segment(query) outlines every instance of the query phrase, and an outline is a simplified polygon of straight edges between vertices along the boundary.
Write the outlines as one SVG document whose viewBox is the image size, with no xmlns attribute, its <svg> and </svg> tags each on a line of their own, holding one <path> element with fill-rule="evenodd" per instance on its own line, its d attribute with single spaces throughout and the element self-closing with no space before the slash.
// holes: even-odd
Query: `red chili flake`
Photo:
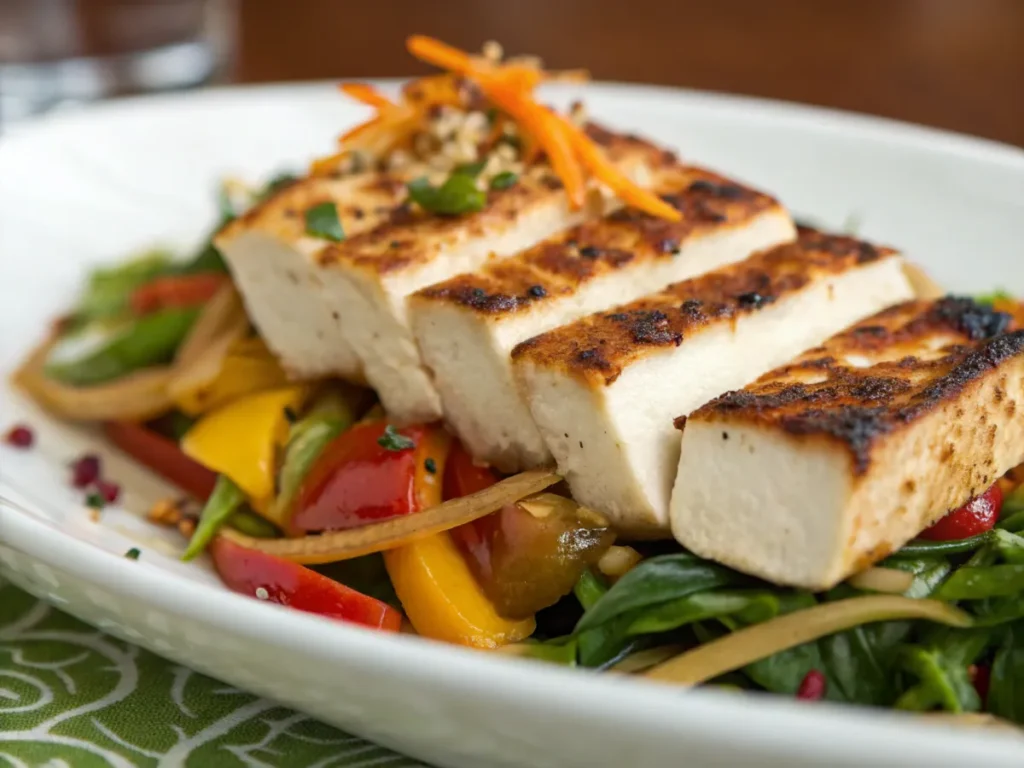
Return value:
<svg viewBox="0 0 1024 768">
<path fill-rule="evenodd" d="M 88 454 L 79 458 L 71 465 L 72 475 L 72 483 L 75 488 L 81 489 L 85 488 L 99 480 L 101 467 L 99 457 L 93 454 Z"/>
<path fill-rule="evenodd" d="M 800 684 L 796 693 L 796 698 L 802 700 L 817 701 L 824 697 L 826 690 L 826 679 L 822 672 L 813 668 L 806 675 Z"/>
<path fill-rule="evenodd" d="M 34 433 L 28 426 L 21 424 L 17 424 L 10 428 L 4 437 L 4 441 L 11 446 L 23 449 L 28 449 L 34 444 Z"/>
<path fill-rule="evenodd" d="M 121 489 L 117 483 L 100 479 L 96 482 L 95 486 L 96 490 L 103 498 L 108 503 L 115 503 L 119 497 Z"/>
</svg>

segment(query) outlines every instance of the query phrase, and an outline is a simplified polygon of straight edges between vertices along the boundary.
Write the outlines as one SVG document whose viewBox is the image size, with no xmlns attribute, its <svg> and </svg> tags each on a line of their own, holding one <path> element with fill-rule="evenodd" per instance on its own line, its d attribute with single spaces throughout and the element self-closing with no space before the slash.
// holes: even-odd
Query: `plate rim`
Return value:
<svg viewBox="0 0 1024 768">
<path fill-rule="evenodd" d="M 175 614 L 190 615 L 212 627 L 226 627 L 284 648 L 317 646 L 317 656 L 369 663 L 375 670 L 442 685 L 469 697 L 493 696 L 496 686 L 514 706 L 529 707 L 538 696 L 622 727 L 679 733 L 681 745 L 688 734 L 706 743 L 737 738 L 735 722 L 743 722 L 743 739 L 763 746 L 773 754 L 826 758 L 841 751 L 864 760 L 902 761 L 909 765 L 928 760 L 951 766 L 956 760 L 1005 759 L 1020 752 L 1020 739 L 988 731 L 952 733 L 891 711 L 823 704 L 812 707 L 776 696 L 744 697 L 704 690 L 681 692 L 625 678 L 599 675 L 487 655 L 411 637 L 385 635 L 252 600 L 126 559 L 56 528 L 45 515 L 0 502 L 0 540 L 32 559 L 59 568 L 115 593 L 123 592 Z M 612 100 L 625 94 L 671 109 L 678 100 L 685 107 L 756 114 L 767 111 L 777 120 L 791 120 L 803 127 L 871 134 L 874 138 L 926 146 L 929 151 L 1007 167 L 1024 179 L 1024 148 L 887 118 L 767 99 L 662 86 L 597 82 L 584 93 Z M 0 139 L 0 158 L 22 141 L 45 141 L 47 131 L 70 120 L 117 120 L 122 113 L 170 103 L 238 98 L 264 98 L 299 93 L 312 96 L 335 86 L 336 81 L 231 86 L 194 92 L 128 98 L 85 109 L 57 113 L 32 120 Z M 400 79 L 372 81 L 393 87 Z M 675 729 L 677 722 L 687 722 L 687 729 Z"/>
</svg>

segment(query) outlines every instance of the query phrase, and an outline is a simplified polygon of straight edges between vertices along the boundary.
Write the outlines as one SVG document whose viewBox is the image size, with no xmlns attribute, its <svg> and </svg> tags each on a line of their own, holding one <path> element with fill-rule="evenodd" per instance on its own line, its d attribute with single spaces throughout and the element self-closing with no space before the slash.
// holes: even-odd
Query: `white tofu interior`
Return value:
<svg viewBox="0 0 1024 768">
<path fill-rule="evenodd" d="M 322 269 L 315 263 L 314 256 L 323 246 L 323 241 L 305 237 L 289 243 L 261 229 L 247 229 L 219 245 L 243 298 L 249 317 L 287 371 L 298 379 L 337 376 L 357 381 L 362 379 L 362 364 L 341 326 L 341 318 L 325 288 Z"/>
<path fill-rule="evenodd" d="M 672 419 L 689 413 L 721 393 L 741 387 L 805 349 L 816 344 L 859 319 L 911 296 L 911 289 L 903 273 L 900 258 L 893 257 L 813 279 L 802 288 L 737 319 L 713 322 L 675 346 L 664 346 L 631 362 L 611 384 L 596 385 L 557 367 L 535 367 L 527 360 L 519 367 L 535 421 L 577 501 L 605 513 L 620 528 L 636 535 L 659 536 L 668 532 L 669 500 L 679 458 L 680 438 Z"/>
<path fill-rule="evenodd" d="M 472 454 L 509 473 L 551 462 L 552 456 L 515 379 L 509 353 L 519 342 L 589 314 L 647 295 L 673 283 L 743 259 L 754 251 L 792 240 L 796 234 L 790 216 L 781 208 L 769 209 L 741 226 L 733 226 L 685 240 L 678 255 L 668 258 L 640 259 L 579 285 L 574 291 L 557 295 L 517 313 L 482 313 L 445 301 L 413 301 L 411 319 L 424 361 L 432 373 L 448 422 Z"/>
<path fill-rule="evenodd" d="M 334 304 L 341 315 L 349 342 L 362 362 L 367 381 L 376 391 L 386 411 L 398 423 L 417 423 L 434 421 L 442 417 L 441 400 L 430 373 L 424 366 L 407 318 L 406 299 L 410 294 L 428 285 L 478 268 L 491 256 L 506 256 L 524 249 L 579 222 L 583 218 L 581 212 L 571 212 L 563 200 L 556 205 L 537 206 L 517 219 L 516 225 L 492 236 L 468 236 L 435 259 L 415 270 L 403 270 L 399 274 L 379 276 L 368 271 L 340 268 L 332 270 L 339 278 L 336 282 L 337 296 Z"/>
</svg>

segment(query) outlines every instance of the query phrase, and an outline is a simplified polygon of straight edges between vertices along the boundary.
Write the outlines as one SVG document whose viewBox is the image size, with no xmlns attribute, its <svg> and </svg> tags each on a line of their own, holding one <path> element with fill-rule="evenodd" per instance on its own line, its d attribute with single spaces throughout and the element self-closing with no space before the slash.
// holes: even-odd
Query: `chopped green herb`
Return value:
<svg viewBox="0 0 1024 768">
<path fill-rule="evenodd" d="M 518 175 L 510 171 L 504 171 L 494 176 L 489 183 L 492 190 L 505 190 L 515 185 L 518 180 Z"/>
<path fill-rule="evenodd" d="M 997 301 L 1008 301 L 1013 299 L 1013 296 L 1005 290 L 1000 289 L 991 293 L 982 295 L 976 297 L 975 301 L 979 303 L 991 306 Z"/>
<path fill-rule="evenodd" d="M 105 500 L 99 492 L 93 491 L 86 495 L 85 503 L 88 508 L 96 510 L 100 510 L 104 508 L 106 504 Z"/>
<path fill-rule="evenodd" d="M 432 474 L 436 474 L 437 470 L 436 461 L 432 458 L 427 458 L 424 463 L 425 468 L 428 473 Z"/>
<path fill-rule="evenodd" d="M 142 552 L 137 548 L 133 547 L 126 551 L 124 555 L 125 558 L 131 560 L 138 560 Z"/>
<path fill-rule="evenodd" d="M 334 242 L 344 241 L 345 235 L 338 214 L 336 204 L 332 202 L 325 202 L 313 206 L 305 211 L 305 228 L 306 234 Z"/>
<path fill-rule="evenodd" d="M 290 406 L 285 406 L 283 410 L 285 419 L 290 424 L 295 424 L 299 418 L 295 411 Z"/>
<path fill-rule="evenodd" d="M 257 201 L 264 201 L 277 192 L 291 185 L 298 180 L 299 177 L 292 173 L 284 172 L 274 176 L 257 195 Z"/>
<path fill-rule="evenodd" d="M 475 178 L 481 173 L 486 165 L 486 160 L 462 164 L 456 167 L 454 173 L 469 176 Z"/>
<path fill-rule="evenodd" d="M 425 176 L 409 182 L 407 186 L 410 198 L 427 212 L 443 215 L 458 215 L 482 210 L 486 204 L 486 193 L 477 188 L 475 175 L 456 171 L 439 187 L 433 187 Z"/>
<path fill-rule="evenodd" d="M 397 432 L 394 426 L 388 424 L 385 428 L 384 433 L 377 441 L 379 445 L 389 451 L 398 452 L 415 448 L 415 443 L 412 439 Z"/>
</svg>

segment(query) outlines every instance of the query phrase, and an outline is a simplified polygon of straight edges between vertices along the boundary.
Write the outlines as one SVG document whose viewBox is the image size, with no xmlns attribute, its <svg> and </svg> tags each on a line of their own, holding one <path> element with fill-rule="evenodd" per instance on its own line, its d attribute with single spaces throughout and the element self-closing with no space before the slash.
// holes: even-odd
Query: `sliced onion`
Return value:
<svg viewBox="0 0 1024 768">
<path fill-rule="evenodd" d="M 155 366 L 139 370 L 119 379 L 95 386 L 77 387 L 58 382 L 45 375 L 44 367 L 50 353 L 59 340 L 59 336 L 53 335 L 33 350 L 13 377 L 14 382 L 34 397 L 41 405 L 63 418 L 87 421 L 112 420 L 144 420 L 165 412 L 173 407 L 171 388 L 205 376 L 212 366 L 215 375 L 220 360 L 232 343 L 243 336 L 249 327 L 242 301 L 232 286 L 225 286 L 207 303 L 178 351 L 175 363 L 171 366 Z"/>
<path fill-rule="evenodd" d="M 666 661 L 676 656 L 682 651 L 683 647 L 678 645 L 666 645 L 647 649 L 630 654 L 609 668 L 609 671 L 618 673 L 631 674 L 642 672 Z"/>
<path fill-rule="evenodd" d="M 35 349 L 14 375 L 13 382 L 30 394 L 45 408 L 61 418 L 87 421 L 110 420 L 142 420 L 153 417 L 168 410 L 172 405 L 168 392 L 168 385 L 174 374 L 172 367 L 162 366 L 143 369 L 111 382 L 95 386 L 79 387 L 64 384 L 45 376 L 44 367 L 52 348 L 60 339 L 53 335 Z"/>
<path fill-rule="evenodd" d="M 169 384 L 169 393 L 174 402 L 183 399 L 186 395 L 207 386 L 216 379 L 222 367 L 224 359 L 235 344 L 247 334 L 249 327 L 249 321 L 238 293 L 229 285 L 221 289 L 207 305 L 178 351 L 174 367 L 175 374 Z"/>
<path fill-rule="evenodd" d="M 861 590 L 897 594 L 901 594 L 907 591 L 914 581 L 914 575 L 910 572 L 892 568 L 880 567 L 872 567 L 850 577 L 847 581 L 849 585 Z"/>
<path fill-rule="evenodd" d="M 516 502 L 561 481 L 561 477 L 548 470 L 532 470 L 510 477 L 474 494 L 451 500 L 422 511 L 351 529 L 291 539 L 257 539 L 226 529 L 223 534 L 242 546 L 254 549 L 302 564 L 318 564 L 348 559 L 385 550 L 468 523 L 497 510 L 507 504 Z"/>
<path fill-rule="evenodd" d="M 700 646 L 656 667 L 645 673 L 645 677 L 656 681 L 688 685 L 696 685 L 798 645 L 866 623 L 902 619 L 923 619 L 956 627 L 968 627 L 973 623 L 969 615 L 944 602 L 889 595 L 873 595 L 821 604 L 742 629 Z"/>
</svg>

